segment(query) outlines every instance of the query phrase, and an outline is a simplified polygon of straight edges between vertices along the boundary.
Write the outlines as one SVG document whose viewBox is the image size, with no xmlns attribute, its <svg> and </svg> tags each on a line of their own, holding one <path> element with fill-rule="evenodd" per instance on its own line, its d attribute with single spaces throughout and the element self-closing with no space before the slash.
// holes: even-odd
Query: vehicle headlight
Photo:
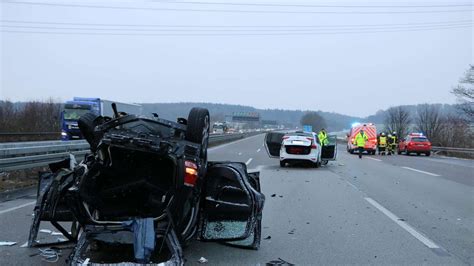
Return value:
<svg viewBox="0 0 474 266">
<path fill-rule="evenodd" d="M 61 136 L 67 136 L 67 133 L 63 131 L 61 132 Z"/>
</svg>

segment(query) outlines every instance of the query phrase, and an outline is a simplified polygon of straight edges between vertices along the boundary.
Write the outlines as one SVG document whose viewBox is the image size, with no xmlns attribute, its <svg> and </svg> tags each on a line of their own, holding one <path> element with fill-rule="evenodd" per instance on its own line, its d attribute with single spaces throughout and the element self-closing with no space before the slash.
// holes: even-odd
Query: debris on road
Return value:
<svg viewBox="0 0 474 266">
<path fill-rule="evenodd" d="M 357 176 L 352 177 L 355 178 L 357 178 Z"/>
<path fill-rule="evenodd" d="M 287 234 L 294 234 L 295 233 L 295 229 L 293 229 Z"/>
<path fill-rule="evenodd" d="M 60 249 L 52 248 L 46 248 L 44 249 L 38 249 L 39 253 L 39 254 L 42 258 L 42 260 L 47 262 L 54 263 L 58 262 L 61 255 L 61 251 Z"/>
<path fill-rule="evenodd" d="M 284 260 L 280 258 L 277 259 L 279 260 L 274 260 L 266 263 L 267 266 L 290 266 L 295 265 L 291 263 Z"/>
<path fill-rule="evenodd" d="M 283 195 L 279 195 L 280 198 L 283 198 Z"/>
<path fill-rule="evenodd" d="M 340 166 L 344 166 L 344 164 L 342 163 L 337 164 Z"/>
<path fill-rule="evenodd" d="M 202 257 L 197 261 L 202 264 L 209 262 L 208 261 L 206 258 Z"/>
<path fill-rule="evenodd" d="M 275 197 L 276 195 L 277 194 L 272 194 L 271 197 Z"/>
<path fill-rule="evenodd" d="M 271 239 L 271 236 L 268 236 L 264 238 L 264 240 L 268 240 Z"/>
<path fill-rule="evenodd" d="M 16 244 L 18 242 L 4 241 L 0 241 L 0 246 L 12 246 Z"/>
</svg>

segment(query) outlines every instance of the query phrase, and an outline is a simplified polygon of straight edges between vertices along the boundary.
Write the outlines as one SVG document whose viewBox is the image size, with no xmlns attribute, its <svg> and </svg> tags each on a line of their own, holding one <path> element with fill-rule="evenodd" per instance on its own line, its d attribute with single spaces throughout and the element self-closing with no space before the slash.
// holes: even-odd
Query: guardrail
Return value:
<svg viewBox="0 0 474 266">
<path fill-rule="evenodd" d="M 446 147 L 432 146 L 432 151 L 436 153 L 441 152 L 450 152 L 463 153 L 467 153 L 474 154 L 474 148 L 464 148 Z"/>
<path fill-rule="evenodd" d="M 70 156 L 70 154 L 77 156 L 85 155 L 89 149 L 89 144 L 84 140 L 75 140 L 73 141 L 46 141 L 24 142 L 18 142 L 0 143 L 0 172 L 5 171 L 20 170 L 43 166 L 53 162 L 59 161 Z M 258 132 L 253 133 L 226 134 L 218 135 L 210 135 L 209 140 L 209 145 L 216 145 L 225 142 L 241 139 L 249 136 L 258 134 Z"/>
<path fill-rule="evenodd" d="M 461 153 L 470 154 L 474 154 L 474 148 L 464 148 L 450 147 L 432 146 L 432 152 L 436 154 L 442 152 Z M 338 136 L 337 139 L 340 143 L 344 144 L 347 142 L 347 138 Z"/>
</svg>

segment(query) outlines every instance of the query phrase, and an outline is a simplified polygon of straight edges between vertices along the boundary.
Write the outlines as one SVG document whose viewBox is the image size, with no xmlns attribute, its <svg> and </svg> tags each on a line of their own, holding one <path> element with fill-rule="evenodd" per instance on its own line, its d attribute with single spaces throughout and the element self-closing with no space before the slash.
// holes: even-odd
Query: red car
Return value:
<svg viewBox="0 0 474 266">
<path fill-rule="evenodd" d="M 403 151 L 407 156 L 411 153 L 415 153 L 419 155 L 423 153 L 427 156 L 430 156 L 431 152 L 431 143 L 423 134 L 419 133 L 412 133 L 408 135 L 407 136 L 407 137 L 399 142 L 398 150 L 398 154 L 401 154 Z"/>
</svg>

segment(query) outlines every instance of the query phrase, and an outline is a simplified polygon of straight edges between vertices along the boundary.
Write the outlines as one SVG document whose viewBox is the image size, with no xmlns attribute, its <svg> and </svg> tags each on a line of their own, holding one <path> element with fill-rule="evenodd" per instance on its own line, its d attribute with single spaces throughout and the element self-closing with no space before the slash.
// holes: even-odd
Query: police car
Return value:
<svg viewBox="0 0 474 266">
<path fill-rule="evenodd" d="M 429 157 L 431 153 L 431 143 L 426 136 L 425 136 L 421 133 L 411 133 L 399 142 L 398 149 L 398 154 L 405 153 L 406 155 L 410 155 L 412 153 L 416 153 L 417 155 L 424 154 Z"/>
</svg>

